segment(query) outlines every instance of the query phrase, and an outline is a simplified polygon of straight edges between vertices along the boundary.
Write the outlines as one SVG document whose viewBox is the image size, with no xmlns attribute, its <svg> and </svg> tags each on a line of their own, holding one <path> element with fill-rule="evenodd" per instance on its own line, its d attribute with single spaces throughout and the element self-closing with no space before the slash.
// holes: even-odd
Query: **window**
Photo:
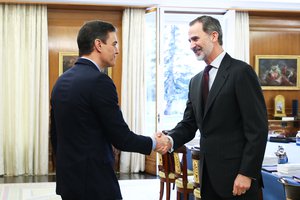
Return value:
<svg viewBox="0 0 300 200">
<path fill-rule="evenodd" d="M 171 129 L 182 119 L 187 100 L 189 81 L 193 76 L 203 70 L 206 65 L 204 61 L 197 61 L 197 60 L 194 54 L 190 49 L 190 44 L 188 41 L 188 36 L 189 22 L 205 13 L 197 13 L 178 12 L 169 11 L 161 8 L 158 13 L 156 12 L 148 13 L 146 19 L 147 28 L 146 43 L 147 54 L 146 59 L 146 80 L 147 94 L 146 111 L 147 111 L 146 122 L 147 130 L 151 136 L 156 130 L 166 130 Z M 217 14 L 213 14 L 206 13 L 207 14 L 219 19 L 222 24 L 223 21 L 223 13 Z M 155 31 L 159 29 L 159 33 Z"/>
</svg>

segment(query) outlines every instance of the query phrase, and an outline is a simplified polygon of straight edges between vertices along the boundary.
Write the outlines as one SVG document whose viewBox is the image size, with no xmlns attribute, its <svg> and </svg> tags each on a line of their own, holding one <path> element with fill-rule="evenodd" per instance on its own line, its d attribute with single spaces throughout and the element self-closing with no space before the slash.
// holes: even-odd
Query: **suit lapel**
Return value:
<svg viewBox="0 0 300 200">
<path fill-rule="evenodd" d="M 206 115 L 208 111 L 212 105 L 214 101 L 224 84 L 225 83 L 228 76 L 228 70 L 227 70 L 230 66 L 230 61 L 231 57 L 226 53 L 226 54 L 223 59 L 219 68 L 217 74 L 210 91 L 208 95 L 207 102 L 204 112 L 203 116 L 203 120 Z"/>
<path fill-rule="evenodd" d="M 195 101 L 199 103 L 200 112 L 195 112 L 197 113 L 201 116 L 198 118 L 202 120 L 204 115 L 203 116 L 204 112 L 201 112 L 206 108 L 203 108 L 203 100 L 202 96 L 203 96 L 202 84 L 203 72 L 201 72 L 199 76 L 199 83 L 201 84 L 197 84 L 196 91 L 197 94 L 197 91 L 200 91 L 198 98 L 199 98 L 199 101 Z M 202 122 L 201 123 L 202 125 Z"/>
</svg>

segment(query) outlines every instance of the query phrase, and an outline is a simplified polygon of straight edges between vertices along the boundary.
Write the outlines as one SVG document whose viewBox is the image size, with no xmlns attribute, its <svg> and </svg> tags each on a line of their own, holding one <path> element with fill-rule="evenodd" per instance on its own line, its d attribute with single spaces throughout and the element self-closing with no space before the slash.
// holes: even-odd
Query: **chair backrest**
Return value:
<svg viewBox="0 0 300 200">
<path fill-rule="evenodd" d="M 287 200 L 300 200 L 300 184 L 294 184 L 290 183 L 287 179 L 283 178 L 280 178 L 278 181 L 282 183 L 284 186 L 286 197 Z"/>
<path fill-rule="evenodd" d="M 173 173 L 174 171 L 174 162 L 173 153 L 169 153 L 168 151 L 168 153 L 161 155 L 163 154 L 158 153 L 158 169 L 166 174 Z"/>
<path fill-rule="evenodd" d="M 158 154 L 158 168 L 161 172 L 163 169 L 163 155 L 159 153 Z"/>
<path fill-rule="evenodd" d="M 191 149 L 192 155 L 192 163 L 193 167 L 194 183 L 195 187 L 199 187 L 200 185 L 199 170 L 200 154 L 200 150 L 198 149 Z"/>
<path fill-rule="evenodd" d="M 285 199 L 285 194 L 283 185 L 279 182 L 277 181 L 279 177 L 269 172 L 263 170 L 261 171 L 262 175 L 263 183 L 264 187 L 262 188 L 263 194 L 263 199 L 270 199 L 270 200 L 274 199 L 278 199 L 282 200 Z"/>
<path fill-rule="evenodd" d="M 187 175 L 188 177 L 187 170 L 187 156 L 186 158 L 187 151 L 185 146 L 183 144 L 183 146 L 179 148 L 173 152 L 174 157 L 174 161 L 175 173 L 176 178 L 182 178 L 183 186 L 186 187 L 188 182 L 188 180 Z M 181 160 L 179 154 L 182 154 Z"/>
</svg>

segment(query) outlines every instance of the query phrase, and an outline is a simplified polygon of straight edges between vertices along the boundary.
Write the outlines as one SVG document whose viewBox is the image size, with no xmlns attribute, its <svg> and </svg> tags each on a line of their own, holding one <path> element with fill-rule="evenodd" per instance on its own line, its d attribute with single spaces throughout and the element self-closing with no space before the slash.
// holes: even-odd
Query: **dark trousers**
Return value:
<svg viewBox="0 0 300 200">
<path fill-rule="evenodd" d="M 239 196 L 235 196 L 228 198 L 223 198 L 218 195 L 214 189 L 212 185 L 208 174 L 206 165 L 204 160 L 203 167 L 202 183 L 201 194 L 201 200 L 256 200 L 260 199 L 257 197 L 261 195 L 259 195 L 257 189 L 255 191 L 255 188 L 257 188 L 256 182 L 257 181 L 252 181 L 251 188 L 244 194 Z"/>
<path fill-rule="evenodd" d="M 63 197 L 61 195 L 62 200 L 71 200 L 71 198 Z"/>
</svg>

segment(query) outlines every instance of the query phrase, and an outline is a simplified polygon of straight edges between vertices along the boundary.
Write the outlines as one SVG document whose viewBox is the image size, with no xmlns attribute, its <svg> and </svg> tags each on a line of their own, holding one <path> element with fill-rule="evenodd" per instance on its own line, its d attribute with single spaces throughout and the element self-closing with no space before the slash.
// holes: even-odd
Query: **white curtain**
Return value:
<svg viewBox="0 0 300 200">
<path fill-rule="evenodd" d="M 122 59 L 123 60 L 122 67 L 122 87 L 121 106 L 125 121 L 128 123 L 130 129 L 137 134 L 143 134 L 144 132 L 145 99 L 144 66 L 144 49 L 145 13 L 145 9 L 135 9 L 129 8 L 124 10 L 122 25 L 122 34 L 123 32 L 122 41 L 123 45 L 122 54 L 123 54 Z M 145 170 L 145 156 L 139 153 L 121 152 L 120 163 L 120 172 L 128 173 L 129 172 L 137 172 Z"/>
<path fill-rule="evenodd" d="M 223 19 L 223 23 L 221 24 L 223 32 L 223 47 L 226 52 L 230 55 L 235 58 L 235 45 L 236 41 L 235 32 L 235 21 L 236 11 L 234 10 L 228 10 L 224 15 Z"/>
<path fill-rule="evenodd" d="M 248 12 L 230 10 L 229 9 L 224 16 L 223 32 L 224 36 L 223 41 L 224 45 L 223 46 L 226 52 L 227 52 L 233 57 L 237 59 L 242 60 L 248 63 L 249 63 L 249 57 L 250 53 L 249 44 L 249 17 Z"/>
<path fill-rule="evenodd" d="M 249 57 L 250 52 L 249 45 L 249 17 L 248 12 L 246 12 L 236 11 L 235 23 L 235 35 L 236 39 L 235 44 L 235 58 L 242 60 L 248 63 L 250 62 Z"/>
<path fill-rule="evenodd" d="M 49 87 L 48 58 L 47 7 L 44 5 L 36 5 L 0 4 L 0 44 L 1 48 L 0 57 L 0 78 L 1 82 L 0 103 L 0 175 L 13 175 L 30 174 L 39 175 L 48 173 L 48 143 L 49 121 Z"/>
</svg>

